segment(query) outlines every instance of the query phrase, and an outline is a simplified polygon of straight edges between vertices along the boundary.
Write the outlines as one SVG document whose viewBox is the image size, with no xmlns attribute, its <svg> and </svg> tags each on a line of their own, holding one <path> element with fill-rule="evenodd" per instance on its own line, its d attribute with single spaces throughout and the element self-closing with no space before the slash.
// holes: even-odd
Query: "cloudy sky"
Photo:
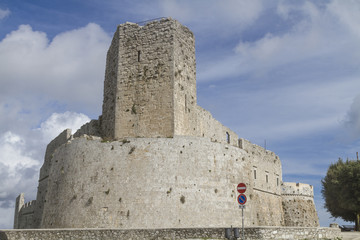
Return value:
<svg viewBox="0 0 360 240">
<path fill-rule="evenodd" d="M 39 0 L 35 1 L 17 0 L 1 0 L 0 5 L 0 228 L 12 228 L 15 198 L 21 192 L 25 192 L 26 202 L 36 198 L 38 176 L 47 143 L 65 128 L 70 128 L 74 131 L 90 119 L 97 119 L 101 112 L 103 84 L 106 52 L 117 25 L 126 22 L 139 22 L 160 17 L 173 17 L 194 31 L 196 40 L 198 104 L 212 113 L 214 117 L 235 131 L 240 136 L 275 152 L 282 159 L 284 181 L 311 183 L 315 188 L 315 200 L 322 227 L 334 221 L 323 207 L 324 202 L 321 195 L 321 179 L 325 176 L 328 166 L 340 157 L 354 159 L 360 142 L 360 1 L 352 0 L 283 1 L 253 0 L 156 0 L 152 1 L 140 0 L 86 0 Z"/>
</svg>

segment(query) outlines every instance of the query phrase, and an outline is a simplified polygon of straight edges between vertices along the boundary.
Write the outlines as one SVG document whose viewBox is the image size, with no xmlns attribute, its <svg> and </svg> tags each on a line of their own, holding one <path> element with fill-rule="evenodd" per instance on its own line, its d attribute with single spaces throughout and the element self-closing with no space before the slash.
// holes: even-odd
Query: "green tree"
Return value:
<svg viewBox="0 0 360 240">
<path fill-rule="evenodd" d="M 356 231 L 359 231 L 360 225 L 360 160 L 348 160 L 344 162 L 341 158 L 335 164 L 331 164 L 324 179 L 322 179 L 322 194 L 325 201 L 325 207 L 330 214 L 334 217 L 338 218 L 339 217 L 346 221 L 351 221 L 355 222 L 355 227 Z"/>
</svg>

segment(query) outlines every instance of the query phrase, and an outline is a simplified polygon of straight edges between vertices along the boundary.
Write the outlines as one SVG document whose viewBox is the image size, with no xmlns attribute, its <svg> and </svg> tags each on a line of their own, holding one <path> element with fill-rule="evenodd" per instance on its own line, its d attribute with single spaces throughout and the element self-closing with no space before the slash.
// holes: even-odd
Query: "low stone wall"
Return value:
<svg viewBox="0 0 360 240">
<path fill-rule="evenodd" d="M 225 239 L 225 228 L 207 228 L 193 229 L 189 228 L 187 229 L 131 229 L 127 230 L 115 229 L 50 229 L 28 230 L 0 230 L 0 240 L 64 240 L 105 240 L 126 239 L 130 239 L 134 240 L 139 239 L 192 239 Z M 306 228 L 288 227 L 284 228 L 276 227 L 250 227 L 245 229 L 245 239 L 250 240 L 273 239 L 286 239 L 290 240 L 297 239 L 337 239 L 340 235 L 340 228 Z M 241 235 L 241 228 L 240 230 L 240 237 Z"/>
</svg>

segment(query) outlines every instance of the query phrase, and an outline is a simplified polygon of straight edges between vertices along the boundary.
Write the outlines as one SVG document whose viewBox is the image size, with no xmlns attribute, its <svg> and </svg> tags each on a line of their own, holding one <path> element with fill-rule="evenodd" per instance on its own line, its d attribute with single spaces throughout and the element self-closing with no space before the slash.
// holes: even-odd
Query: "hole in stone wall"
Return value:
<svg viewBox="0 0 360 240">
<path fill-rule="evenodd" d="M 142 61 L 141 60 L 141 52 L 142 51 L 138 50 L 138 62 Z"/>
<path fill-rule="evenodd" d="M 93 197 L 90 197 L 86 203 L 85 206 L 90 206 L 91 205 L 93 201 Z"/>
<path fill-rule="evenodd" d="M 182 195 L 180 199 L 180 201 L 183 205 L 185 202 L 185 197 Z"/>
<path fill-rule="evenodd" d="M 135 146 L 134 146 L 130 149 L 129 154 L 132 154 L 134 152 L 135 148 Z"/>
<path fill-rule="evenodd" d="M 72 197 L 71 202 L 77 199 L 77 195 L 76 194 Z"/>
</svg>

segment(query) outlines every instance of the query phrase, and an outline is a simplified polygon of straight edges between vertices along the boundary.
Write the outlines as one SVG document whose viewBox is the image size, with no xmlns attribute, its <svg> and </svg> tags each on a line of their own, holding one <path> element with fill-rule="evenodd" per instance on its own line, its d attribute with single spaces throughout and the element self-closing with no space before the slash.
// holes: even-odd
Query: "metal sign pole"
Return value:
<svg viewBox="0 0 360 240">
<path fill-rule="evenodd" d="M 246 184 L 244 183 L 239 183 L 237 186 L 237 190 L 240 194 L 237 198 L 238 203 L 240 204 L 239 206 L 242 210 L 242 240 L 245 240 L 244 233 L 244 212 L 245 204 L 247 200 L 247 198 L 245 194 L 243 194 L 246 190 Z"/>
<path fill-rule="evenodd" d="M 242 208 L 242 240 L 245 240 L 244 235 L 244 206 L 240 207 Z"/>
</svg>

